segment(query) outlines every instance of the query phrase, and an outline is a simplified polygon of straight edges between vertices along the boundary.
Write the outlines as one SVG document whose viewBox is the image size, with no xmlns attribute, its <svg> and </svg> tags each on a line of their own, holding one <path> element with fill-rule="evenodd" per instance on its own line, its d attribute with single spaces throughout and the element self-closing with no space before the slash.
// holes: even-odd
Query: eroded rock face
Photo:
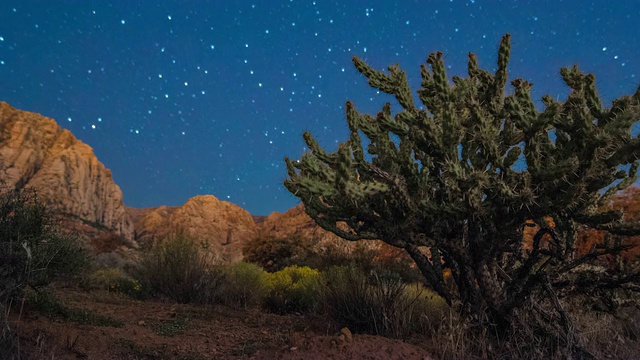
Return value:
<svg viewBox="0 0 640 360">
<path fill-rule="evenodd" d="M 61 129 L 54 120 L 35 113 L 18 110 L 4 102 L 0 102 L 0 178 L 8 186 L 29 186 L 38 190 L 39 196 L 58 211 L 76 218 L 85 223 L 94 224 L 108 228 L 128 239 L 133 238 L 133 225 L 123 203 L 121 190 L 114 182 L 110 171 L 96 158 L 91 147 L 76 139 L 70 131 Z"/>
<path fill-rule="evenodd" d="M 373 249 L 379 249 L 384 244 L 380 241 L 364 241 L 356 242 L 345 240 L 330 232 L 318 226 L 315 222 L 306 212 L 303 204 L 299 204 L 283 213 L 277 212 L 272 213 L 258 224 L 259 229 L 261 234 L 278 238 L 284 238 L 299 235 L 312 241 L 314 251 L 322 252 L 329 246 L 345 253 L 350 253 L 355 250 L 357 243 L 366 248 Z"/>
<path fill-rule="evenodd" d="M 244 244 L 256 236 L 257 228 L 252 217 L 247 211 L 236 205 L 225 201 L 221 201 L 212 195 L 202 195 L 191 198 L 183 205 L 179 207 L 170 207 L 164 206 L 147 209 L 129 209 L 135 222 L 136 238 L 141 244 L 147 245 L 156 240 L 160 240 L 178 232 L 182 232 L 197 241 L 213 246 L 222 256 L 225 260 L 233 262 L 241 260 L 242 256 L 242 248 Z"/>
<path fill-rule="evenodd" d="M 259 226 L 263 233 L 278 237 L 287 237 L 297 233 L 311 239 L 315 239 L 319 241 L 333 241 L 341 243 L 347 241 L 340 238 L 334 234 L 321 228 L 307 215 L 303 204 L 299 204 L 284 213 L 274 212 L 260 222 Z"/>
</svg>

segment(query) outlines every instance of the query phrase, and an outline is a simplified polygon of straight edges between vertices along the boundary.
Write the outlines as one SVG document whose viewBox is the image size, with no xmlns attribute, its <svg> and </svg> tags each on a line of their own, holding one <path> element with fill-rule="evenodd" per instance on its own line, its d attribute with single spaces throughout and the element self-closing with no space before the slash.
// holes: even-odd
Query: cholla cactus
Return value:
<svg viewBox="0 0 640 360">
<path fill-rule="evenodd" d="M 536 291 L 555 299 L 557 290 L 563 286 L 561 275 L 597 257 L 627 249 L 623 243 L 602 244 L 587 254 L 576 254 L 573 245 L 579 225 L 604 230 L 616 235 L 640 234 L 640 228 L 621 223 L 620 213 L 598 211 L 610 196 L 632 184 L 637 176 L 640 141 L 631 134 L 631 126 L 640 119 L 640 92 L 614 100 L 610 108 L 604 108 L 596 91 L 594 75 L 582 73 L 576 66 L 562 69 L 561 76 L 572 91 L 564 103 L 543 96 L 544 111 L 539 111 L 530 97 L 531 83 L 521 79 L 512 80 L 513 93 L 506 95 L 505 88 L 510 50 L 510 37 L 507 33 L 500 44 L 495 75 L 479 68 L 475 54 L 469 53 L 468 78 L 453 77 L 453 84 L 449 84 L 441 52 L 431 53 L 421 70 L 422 86 L 417 94 L 424 107 L 416 107 L 404 72 L 392 65 L 387 73 L 376 71 L 355 56 L 353 61 L 357 69 L 368 78 L 371 86 L 395 97 L 402 110 L 393 116 L 389 102 L 375 117 L 359 113 L 351 102 L 346 103 L 346 115 L 351 137 L 332 153 L 323 150 L 308 132 L 303 135 L 309 150 L 299 162 L 285 159 L 289 177 L 284 183 L 288 190 L 301 199 L 308 214 L 322 227 L 348 240 L 379 239 L 406 250 L 415 261 L 428 283 L 450 304 L 459 303 L 469 314 L 486 315 L 497 325 L 506 325 L 516 310 L 524 307 Z M 536 226 L 536 234 L 526 249 L 523 234 L 526 226 Z M 445 286 L 444 270 L 450 268 L 455 288 Z M 361 135 L 367 136 L 369 157 L 365 157 Z M 566 322 L 564 313 L 557 303 L 556 314 Z"/>
</svg>

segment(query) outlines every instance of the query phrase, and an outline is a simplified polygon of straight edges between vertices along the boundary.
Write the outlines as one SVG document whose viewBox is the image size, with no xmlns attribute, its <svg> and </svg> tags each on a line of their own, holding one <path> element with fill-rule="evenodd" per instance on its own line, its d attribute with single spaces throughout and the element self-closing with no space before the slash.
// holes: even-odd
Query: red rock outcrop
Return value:
<svg viewBox="0 0 640 360">
<path fill-rule="evenodd" d="M 114 183 L 111 172 L 96 158 L 91 147 L 76 139 L 70 131 L 61 129 L 54 120 L 35 113 L 18 110 L 4 102 L 0 102 L 0 179 L 8 186 L 29 186 L 37 189 L 39 196 L 58 211 L 86 224 L 92 224 L 110 229 L 128 239 L 132 239 L 133 227 L 122 200 L 122 193 L 119 187 Z"/>
<path fill-rule="evenodd" d="M 276 238 L 282 238 L 291 236 L 295 234 L 311 240 L 315 251 L 323 251 L 329 246 L 344 252 L 349 253 L 355 250 L 357 244 L 371 250 L 383 252 L 390 252 L 391 246 L 385 244 L 381 241 L 360 241 L 356 242 L 345 240 L 330 232 L 323 229 L 315 223 L 313 219 L 306 214 L 303 204 L 299 204 L 284 213 L 274 212 L 264 219 L 257 225 L 260 233 L 268 236 L 272 236 Z"/>
<path fill-rule="evenodd" d="M 260 222 L 258 226 L 263 232 L 276 237 L 284 237 L 293 235 L 294 233 L 298 233 L 308 238 L 312 238 L 320 240 L 332 240 L 345 241 L 333 234 L 319 227 L 306 213 L 303 204 L 299 204 L 284 213 L 274 212 Z"/>
<path fill-rule="evenodd" d="M 231 261 L 239 261 L 242 257 L 242 248 L 245 243 L 256 236 L 257 228 L 252 217 L 247 211 L 236 205 L 225 201 L 221 201 L 211 195 L 202 195 L 191 198 L 183 205 L 179 207 L 170 207 L 164 206 L 147 209 L 129 209 L 131 215 L 134 220 L 136 229 L 135 234 L 137 240 L 140 244 L 147 245 L 157 239 L 159 240 L 178 232 L 182 232 L 196 240 L 204 243 L 217 249 L 224 259 Z"/>
</svg>

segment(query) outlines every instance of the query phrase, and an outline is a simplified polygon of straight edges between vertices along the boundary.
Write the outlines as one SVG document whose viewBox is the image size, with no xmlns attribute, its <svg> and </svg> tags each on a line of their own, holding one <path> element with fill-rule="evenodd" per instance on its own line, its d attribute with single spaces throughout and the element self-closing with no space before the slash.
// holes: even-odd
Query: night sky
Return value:
<svg viewBox="0 0 640 360">
<path fill-rule="evenodd" d="M 19 109 L 37 112 L 52 118 L 94 149 L 97 156 L 112 172 L 123 192 L 125 204 L 134 207 L 180 205 L 197 194 L 208 194 L 238 204 L 256 216 L 286 210 L 299 202 L 281 184 L 286 175 L 283 157 L 299 158 L 305 149 L 301 134 L 307 129 L 331 152 L 349 136 L 343 109 L 345 101 L 351 98 L 359 110 L 374 113 L 393 98 L 370 89 L 365 78 L 354 69 L 351 60 L 355 54 L 380 71 L 397 62 L 407 74 L 415 92 L 420 84 L 419 66 L 432 51 L 443 50 L 450 75 L 466 75 L 467 52 L 477 53 L 481 67 L 494 71 L 499 41 L 504 33 L 512 33 L 510 78 L 521 77 L 534 83 L 533 97 L 538 100 L 546 93 L 564 100 L 568 92 L 559 75 L 559 68 L 577 63 L 584 72 L 595 73 L 599 92 L 608 106 L 613 98 L 633 93 L 640 82 L 640 1 L 488 1 L 484 0 L 410 1 L 200 1 L 0 0 L 0 99 Z"/>
</svg>

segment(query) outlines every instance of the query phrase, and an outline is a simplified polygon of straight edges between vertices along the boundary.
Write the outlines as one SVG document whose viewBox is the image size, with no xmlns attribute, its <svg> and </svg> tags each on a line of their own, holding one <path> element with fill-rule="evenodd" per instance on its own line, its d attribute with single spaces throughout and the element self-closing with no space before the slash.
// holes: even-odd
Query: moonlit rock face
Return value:
<svg viewBox="0 0 640 360">
<path fill-rule="evenodd" d="M 112 230 L 128 239 L 133 238 L 133 225 L 125 209 L 121 190 L 114 182 L 110 171 L 96 158 L 91 147 L 76 139 L 70 131 L 61 129 L 55 120 L 34 113 L 18 110 L 4 102 L 0 102 L 0 181 L 4 181 L 6 186 L 34 187 L 38 192 L 39 196 L 58 212 L 71 215 L 84 221 L 99 224 Z"/>
<path fill-rule="evenodd" d="M 335 247 L 346 253 L 350 253 L 356 250 L 356 244 L 373 250 L 384 246 L 381 241 L 366 241 L 359 242 L 347 241 L 328 231 L 323 229 L 315 223 L 313 219 L 305 212 L 304 204 L 300 204 L 283 213 L 278 212 L 274 212 L 264 219 L 259 225 L 260 230 L 262 234 L 269 235 L 279 238 L 284 238 L 299 235 L 310 240 L 314 251 L 321 252 L 329 246 Z"/>
<path fill-rule="evenodd" d="M 231 202 L 221 201 L 211 195 L 200 195 L 189 199 L 182 206 L 176 207 L 163 206 L 145 209 L 128 209 L 135 223 L 137 240 L 144 245 L 148 245 L 154 241 L 164 239 L 177 232 L 182 233 L 218 254 L 226 261 L 236 262 L 241 260 L 243 246 L 257 235 L 257 227 L 250 213 Z"/>
</svg>

